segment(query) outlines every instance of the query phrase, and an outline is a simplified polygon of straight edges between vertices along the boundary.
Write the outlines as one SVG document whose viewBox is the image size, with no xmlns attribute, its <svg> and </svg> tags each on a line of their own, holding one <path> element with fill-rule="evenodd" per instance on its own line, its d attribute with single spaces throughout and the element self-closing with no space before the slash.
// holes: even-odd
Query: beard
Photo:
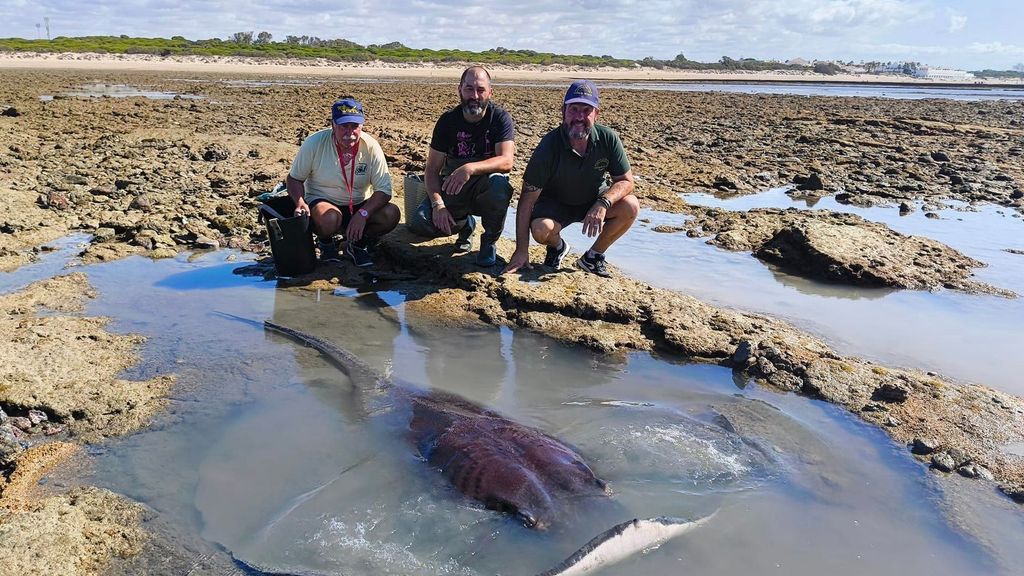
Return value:
<svg viewBox="0 0 1024 576">
<path fill-rule="evenodd" d="M 488 100 L 466 99 L 461 97 L 461 106 L 464 113 L 470 116 L 480 116 L 485 112 L 488 104 Z"/>
<path fill-rule="evenodd" d="M 569 123 L 568 129 L 568 133 L 571 139 L 576 140 L 580 140 L 585 139 L 589 136 L 591 129 L 587 122 L 577 121 Z"/>
</svg>

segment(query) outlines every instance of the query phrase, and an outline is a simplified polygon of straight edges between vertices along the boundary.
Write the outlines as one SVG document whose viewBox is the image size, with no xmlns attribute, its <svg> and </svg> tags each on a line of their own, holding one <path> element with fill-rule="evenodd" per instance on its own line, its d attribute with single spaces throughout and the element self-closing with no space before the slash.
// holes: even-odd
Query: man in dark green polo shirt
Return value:
<svg viewBox="0 0 1024 576">
<path fill-rule="evenodd" d="M 514 272 L 524 267 L 530 267 L 528 250 L 530 235 L 539 243 L 547 247 L 545 266 L 558 269 L 570 247 L 559 235 L 564 227 L 575 222 L 582 222 L 584 234 L 596 238 L 591 248 L 576 261 L 577 266 L 586 271 L 606 277 L 611 276 L 605 264 L 604 252 L 629 229 L 639 213 L 639 202 L 633 194 L 634 184 L 627 155 L 617 134 L 611 129 L 595 123 L 599 112 L 599 98 L 597 86 L 589 80 L 579 80 L 572 83 L 565 96 L 562 110 L 564 123 L 543 137 L 533 152 L 523 178 L 523 186 L 517 208 L 516 229 L 516 248 L 504 272 Z"/>
</svg>

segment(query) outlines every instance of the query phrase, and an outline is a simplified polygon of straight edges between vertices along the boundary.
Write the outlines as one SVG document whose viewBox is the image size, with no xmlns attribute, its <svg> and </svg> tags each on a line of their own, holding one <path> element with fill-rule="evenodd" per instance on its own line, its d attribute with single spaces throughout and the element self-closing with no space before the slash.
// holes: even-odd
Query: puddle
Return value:
<svg viewBox="0 0 1024 576">
<path fill-rule="evenodd" d="M 174 372 L 178 377 L 168 410 L 147 430 L 92 451 L 91 481 L 150 505 L 163 520 L 227 548 L 243 559 L 273 571 L 321 573 L 535 574 L 555 564 L 603 529 L 627 518 L 666 515 L 693 517 L 719 510 L 709 525 L 622 564 L 609 573 L 666 575 L 679 573 L 750 574 L 773 566 L 789 574 L 899 573 L 905 576 L 1004 571 L 1024 560 L 1024 550 L 998 539 L 998 534 L 1019 534 L 1019 512 L 986 502 L 967 532 L 949 524 L 933 504 L 941 489 L 933 476 L 882 435 L 834 407 L 798 397 L 768 393 L 753 386 L 738 388 L 730 371 L 716 366 L 672 364 L 641 353 L 619 362 L 530 333 L 494 328 L 452 331 L 418 323 L 400 292 L 368 292 L 357 289 L 294 293 L 275 290 L 275 283 L 232 274 L 234 253 L 223 252 L 155 261 L 134 257 L 84 268 L 100 295 L 87 312 L 114 317 L 111 329 L 145 334 L 143 361 L 128 378 Z M 219 313 L 276 321 L 329 339 L 411 387 L 456 392 L 529 426 L 536 426 L 576 446 L 616 491 L 608 505 L 577 510 L 563 529 L 539 534 L 461 497 L 435 472 L 416 458 L 404 435 L 407 414 L 386 398 L 359 398 L 343 375 L 311 350 Z M 724 415 L 748 442 L 714 422 Z M 979 482 L 965 489 L 987 494 Z"/>
<path fill-rule="evenodd" d="M 43 250 L 38 256 L 36 261 L 21 267 L 14 273 L 0 273 L 0 294 L 15 292 L 34 282 L 50 278 L 63 272 L 88 242 L 91 236 L 87 234 L 73 234 L 45 245 Z"/>
<path fill-rule="evenodd" d="M 840 354 L 866 357 L 885 364 L 919 368 L 964 381 L 976 382 L 1019 395 L 1024 395 L 1024 385 L 1019 376 L 1024 370 L 1018 348 L 1020 318 L 1024 318 L 1024 298 L 1010 299 L 991 296 L 974 296 L 951 291 L 929 292 L 849 287 L 800 278 L 763 263 L 747 253 L 729 252 L 706 244 L 706 240 L 689 238 L 684 233 L 659 233 L 652 230 L 659 225 L 680 226 L 686 217 L 644 210 L 637 224 L 608 251 L 608 260 L 627 275 L 659 287 L 680 291 L 721 306 L 769 314 L 787 320 L 826 339 Z M 894 207 L 859 208 L 837 204 L 832 198 L 823 198 L 812 207 L 859 214 L 869 220 L 883 222 L 899 232 L 934 238 L 990 265 L 976 271 L 977 279 L 1024 294 L 1024 257 L 1004 251 L 1022 245 L 1024 222 L 998 207 L 984 207 L 973 213 L 952 209 L 939 211 L 942 220 L 927 219 L 920 210 L 901 218 Z M 806 208 L 808 203 L 791 199 L 782 188 L 763 193 L 723 200 L 707 195 L 685 195 L 687 202 L 744 211 L 756 207 Z M 592 241 L 582 235 L 580 226 L 574 224 L 563 235 L 577 253 L 589 247 Z M 514 238 L 514 210 L 510 211 L 504 234 Z"/>
<path fill-rule="evenodd" d="M 106 97 L 116 98 L 135 97 L 143 97 L 149 99 L 160 100 L 180 98 L 181 99 L 200 100 L 206 98 L 200 95 L 148 90 L 129 85 L 96 83 L 81 86 L 77 89 L 60 94 L 59 97 L 95 98 Z M 54 99 L 54 95 L 41 95 L 40 101 L 50 101 Z"/>
</svg>

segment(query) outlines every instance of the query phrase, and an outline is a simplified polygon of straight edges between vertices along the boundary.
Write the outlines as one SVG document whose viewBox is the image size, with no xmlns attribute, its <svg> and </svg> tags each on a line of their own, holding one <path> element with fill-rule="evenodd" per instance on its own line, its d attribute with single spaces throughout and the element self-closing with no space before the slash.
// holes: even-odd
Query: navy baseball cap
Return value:
<svg viewBox="0 0 1024 576">
<path fill-rule="evenodd" d="M 356 123 L 362 125 L 365 121 L 363 107 L 361 103 L 351 98 L 347 98 L 336 101 L 332 106 L 332 119 L 334 124 Z"/>
<path fill-rule="evenodd" d="M 566 93 L 564 101 L 564 105 L 568 105 L 574 103 L 582 103 L 587 104 L 595 108 L 599 108 L 599 95 L 597 86 L 592 81 L 583 79 L 574 81 L 570 86 Z"/>
</svg>

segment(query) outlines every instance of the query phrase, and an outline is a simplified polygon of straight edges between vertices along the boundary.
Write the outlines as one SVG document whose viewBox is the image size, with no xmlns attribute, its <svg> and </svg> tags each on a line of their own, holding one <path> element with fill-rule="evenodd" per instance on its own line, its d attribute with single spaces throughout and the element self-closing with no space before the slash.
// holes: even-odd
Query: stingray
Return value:
<svg viewBox="0 0 1024 576">
<path fill-rule="evenodd" d="M 612 494 L 610 486 L 598 476 L 575 449 L 539 429 L 515 422 L 485 407 L 452 393 L 425 390 L 397 383 L 378 372 L 349 351 L 328 341 L 266 320 L 262 325 L 267 329 L 313 348 L 348 375 L 353 385 L 362 392 L 387 392 L 410 407 L 408 430 L 409 440 L 422 460 L 441 473 L 457 491 L 486 507 L 513 517 L 528 529 L 544 531 L 570 521 L 573 509 L 590 501 L 609 501 Z M 623 559 L 637 552 L 649 550 L 707 521 L 710 516 L 695 520 L 666 517 L 628 520 L 605 530 L 555 567 L 543 572 L 544 576 L 583 574 Z M 235 560 L 251 574 L 270 574 L 240 560 Z"/>
</svg>

